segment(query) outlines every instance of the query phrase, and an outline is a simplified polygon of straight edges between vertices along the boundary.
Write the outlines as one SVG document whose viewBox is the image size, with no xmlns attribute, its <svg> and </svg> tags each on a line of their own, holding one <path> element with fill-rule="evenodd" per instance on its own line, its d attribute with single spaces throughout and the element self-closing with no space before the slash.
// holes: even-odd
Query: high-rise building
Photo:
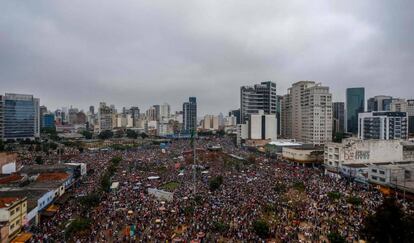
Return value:
<svg viewBox="0 0 414 243">
<path fill-rule="evenodd" d="M 375 111 L 389 111 L 390 109 L 390 104 L 393 98 L 391 96 L 379 95 L 368 99 L 367 104 L 367 110 L 368 112 Z"/>
<path fill-rule="evenodd" d="M 292 105 L 291 99 L 291 95 L 290 94 L 286 94 L 281 101 L 281 118 L 280 122 L 281 132 L 281 136 L 284 138 L 288 138 L 292 136 L 292 109 L 291 105 Z"/>
<path fill-rule="evenodd" d="M 190 97 L 188 102 L 184 102 L 183 105 L 183 132 L 186 133 L 191 133 L 191 131 L 196 131 L 197 127 L 197 106 L 196 97 Z"/>
<path fill-rule="evenodd" d="M 362 86 L 358 88 L 348 88 L 346 91 L 346 122 L 347 132 L 354 134 L 358 134 L 358 114 L 364 112 L 365 108 L 365 90 Z"/>
<path fill-rule="evenodd" d="M 235 109 L 237 110 L 232 110 L 229 112 L 229 116 L 235 116 L 236 118 L 237 125 L 238 124 L 242 123 L 241 122 L 240 115 L 240 109 Z"/>
<path fill-rule="evenodd" d="M 53 113 L 47 113 L 43 114 L 41 121 L 42 119 L 42 128 L 51 128 L 55 127 L 55 117 Z"/>
<path fill-rule="evenodd" d="M 4 135 L 4 96 L 2 95 L 0 95 L 0 139 L 3 139 Z"/>
<path fill-rule="evenodd" d="M 33 97 L 33 95 L 17 94 L 7 94 L 7 92 L 3 98 L 2 106 L 3 106 L 2 112 L 3 114 L 3 140 L 14 139 L 34 139 L 40 136 L 40 118 L 39 99 Z"/>
<path fill-rule="evenodd" d="M 42 118 L 44 114 L 48 113 L 47 107 L 43 105 L 39 107 L 40 124 L 41 129 L 43 126 L 43 120 Z"/>
<path fill-rule="evenodd" d="M 113 110 L 115 109 L 108 106 L 107 106 L 105 102 L 101 102 L 99 106 L 98 114 L 98 118 L 99 126 L 98 132 L 101 132 L 107 130 L 112 130 L 113 126 Z"/>
<path fill-rule="evenodd" d="M 241 123 L 245 123 L 247 121 L 250 114 L 257 114 L 259 110 L 263 110 L 265 114 L 276 114 L 277 99 L 276 94 L 276 83 L 269 81 L 265 81 L 267 82 L 262 82 L 253 86 L 242 86 L 240 90 L 240 111 Z"/>
<path fill-rule="evenodd" d="M 210 115 L 205 115 L 203 120 L 202 121 L 202 128 L 205 130 L 218 130 L 219 128 L 219 118 L 218 116 Z"/>
<path fill-rule="evenodd" d="M 159 106 L 151 106 L 146 112 L 146 117 L 148 121 L 156 121 L 158 117 Z"/>
<path fill-rule="evenodd" d="M 344 133 L 345 131 L 345 106 L 344 102 L 334 102 L 333 105 L 333 135 L 337 134 L 338 133 Z"/>
<path fill-rule="evenodd" d="M 168 120 L 170 117 L 170 105 L 166 103 L 165 103 L 159 106 L 159 113 L 158 117 L 160 121 L 168 121 Z"/>
<path fill-rule="evenodd" d="M 94 115 L 95 114 L 94 110 L 95 111 L 94 107 L 92 104 L 89 108 L 89 110 L 90 114 Z"/>
<path fill-rule="evenodd" d="M 405 99 L 395 98 L 396 99 L 392 99 L 390 106 L 390 111 L 395 112 L 406 112 L 407 110 L 407 101 Z"/>
<path fill-rule="evenodd" d="M 323 86 L 319 83 L 312 81 L 300 81 L 293 84 L 291 88 L 288 89 L 288 94 L 283 97 L 282 106 L 282 135 L 287 138 L 293 138 L 307 143 L 322 144 L 332 140 L 332 96 L 329 91 L 329 87 Z"/>
<path fill-rule="evenodd" d="M 358 130 L 358 137 L 361 139 L 379 139 L 383 140 L 402 139 L 408 139 L 408 121 L 406 112 L 366 112 L 364 113 L 359 113 Z"/>
<path fill-rule="evenodd" d="M 408 124 L 409 134 L 414 134 L 414 100 L 407 100 L 407 108 Z"/>
<path fill-rule="evenodd" d="M 277 100 L 276 111 L 277 127 L 277 133 L 279 137 L 281 134 L 281 111 L 283 96 L 279 95 L 277 95 Z"/>
<path fill-rule="evenodd" d="M 133 121 L 133 127 L 138 127 L 138 123 L 140 118 L 140 109 L 137 107 L 132 107 L 131 106 L 130 111 Z"/>
</svg>

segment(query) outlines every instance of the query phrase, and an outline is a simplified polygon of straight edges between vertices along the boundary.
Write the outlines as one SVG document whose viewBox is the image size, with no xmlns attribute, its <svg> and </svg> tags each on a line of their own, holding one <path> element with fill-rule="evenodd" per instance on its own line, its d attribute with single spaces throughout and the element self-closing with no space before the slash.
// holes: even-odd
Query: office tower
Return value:
<svg viewBox="0 0 414 243">
<path fill-rule="evenodd" d="M 236 118 L 237 125 L 238 124 L 242 123 L 241 122 L 240 115 L 240 109 L 235 109 L 237 110 L 232 110 L 229 112 L 229 116 L 235 116 Z"/>
<path fill-rule="evenodd" d="M 92 104 L 89 108 L 89 110 L 90 114 L 94 115 L 95 114 L 94 110 L 95 111 L 94 107 Z"/>
<path fill-rule="evenodd" d="M 42 106 L 39 107 L 40 124 L 41 129 L 43 126 L 43 119 L 42 119 L 44 114 L 48 113 L 47 108 L 47 107 L 42 105 Z"/>
<path fill-rule="evenodd" d="M 33 95 L 17 94 L 10 94 L 6 93 L 3 97 L 3 103 L 2 101 L 3 111 L 3 140 L 14 139 L 34 139 L 40 136 L 40 118 L 39 99 L 33 97 Z"/>
<path fill-rule="evenodd" d="M 197 106 L 196 97 L 190 97 L 188 102 L 184 102 L 183 105 L 183 132 L 186 133 L 191 133 L 191 131 L 196 131 L 197 127 Z"/>
<path fill-rule="evenodd" d="M 148 121 L 156 121 L 157 119 L 157 110 L 159 111 L 159 107 L 158 105 L 158 109 L 155 107 L 157 106 L 151 106 L 146 112 L 146 117 Z"/>
<path fill-rule="evenodd" d="M 276 84 L 270 81 L 266 81 L 259 84 L 255 84 L 254 86 L 242 86 L 240 89 L 240 111 L 241 123 L 245 123 L 248 119 L 249 115 L 252 114 L 258 113 L 259 110 L 263 110 L 265 114 L 276 114 L 276 107 L 277 103 L 276 92 Z"/>
<path fill-rule="evenodd" d="M 408 121 L 406 112 L 366 112 L 364 113 L 359 113 L 358 128 L 358 137 L 361 139 L 380 139 L 384 140 L 399 139 L 408 139 Z"/>
<path fill-rule="evenodd" d="M 390 104 L 393 98 L 391 96 L 379 95 L 368 99 L 367 104 L 367 110 L 368 112 L 375 111 L 389 111 L 390 109 Z"/>
<path fill-rule="evenodd" d="M 407 101 L 405 99 L 395 98 L 396 99 L 392 99 L 390 106 L 390 111 L 395 112 L 407 112 Z"/>
<path fill-rule="evenodd" d="M 99 132 L 101 132 L 105 130 L 112 130 L 113 126 L 113 110 L 111 107 L 107 106 L 105 102 L 101 102 L 99 106 L 98 115 Z"/>
<path fill-rule="evenodd" d="M 158 115 L 157 115 L 160 121 L 168 121 L 168 120 L 170 117 L 170 105 L 166 103 L 163 104 L 159 106 L 159 111 Z"/>
<path fill-rule="evenodd" d="M 354 134 L 358 134 L 358 114 L 364 112 L 365 104 L 365 89 L 361 87 L 359 88 L 348 88 L 346 91 L 346 122 L 347 132 Z"/>
<path fill-rule="evenodd" d="M 0 95 L 0 140 L 2 140 L 4 136 L 4 96 L 2 95 Z"/>
<path fill-rule="evenodd" d="M 292 137 L 292 115 L 291 98 L 290 94 L 285 94 L 281 100 L 281 119 L 280 121 L 281 135 L 283 138 L 287 138 Z"/>
<path fill-rule="evenodd" d="M 130 111 L 133 121 L 133 127 L 138 127 L 138 124 L 140 116 L 140 109 L 137 107 L 132 107 L 131 106 Z"/>
<path fill-rule="evenodd" d="M 43 114 L 41 121 L 42 119 L 42 128 L 51 128 L 55 127 L 55 115 L 52 113 L 47 113 Z"/>
<path fill-rule="evenodd" d="M 291 88 L 288 89 L 288 94 L 283 97 L 282 104 L 282 126 L 283 136 L 287 138 L 293 138 L 307 143 L 322 144 L 332 139 L 332 96 L 329 92 L 329 88 L 313 81 L 300 81 L 293 84 Z"/>
<path fill-rule="evenodd" d="M 277 125 L 277 133 L 279 137 L 281 134 L 281 111 L 283 96 L 279 95 L 277 95 L 276 113 Z"/>
<path fill-rule="evenodd" d="M 408 124 L 409 134 L 414 134 L 414 100 L 407 100 L 407 108 Z"/>
<path fill-rule="evenodd" d="M 79 112 L 77 108 L 73 108 L 71 107 L 68 111 L 69 124 L 77 124 L 77 113 Z"/>
<path fill-rule="evenodd" d="M 335 137 L 335 134 L 340 133 L 344 133 L 345 131 L 345 106 L 344 102 L 334 102 L 333 105 L 333 134 Z"/>
</svg>

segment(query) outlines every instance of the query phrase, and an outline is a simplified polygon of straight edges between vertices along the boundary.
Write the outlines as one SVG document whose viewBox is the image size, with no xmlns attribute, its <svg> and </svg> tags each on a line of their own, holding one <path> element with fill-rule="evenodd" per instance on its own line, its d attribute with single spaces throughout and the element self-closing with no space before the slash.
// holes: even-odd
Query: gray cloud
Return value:
<svg viewBox="0 0 414 243">
<path fill-rule="evenodd" d="M 251 1 L 144 1 L 129 0 L 121 1 L 76 0 L 70 1 L 22 1 L 6 0 L 0 2 L 0 84 L 4 92 L 33 93 L 50 108 L 73 105 L 83 108 L 103 100 L 120 106 L 139 105 L 143 110 L 156 103 L 168 102 L 177 110 L 189 96 L 198 96 L 200 114 L 224 112 L 239 106 L 239 86 L 267 80 L 277 82 L 279 94 L 284 94 L 291 83 L 300 80 L 317 80 L 331 87 L 335 100 L 343 100 L 346 87 L 366 86 L 367 95 L 388 94 L 399 97 L 413 98 L 414 34 L 412 30 L 414 2 L 410 1 L 312 1 L 277 1 L 273 0 Z"/>
</svg>

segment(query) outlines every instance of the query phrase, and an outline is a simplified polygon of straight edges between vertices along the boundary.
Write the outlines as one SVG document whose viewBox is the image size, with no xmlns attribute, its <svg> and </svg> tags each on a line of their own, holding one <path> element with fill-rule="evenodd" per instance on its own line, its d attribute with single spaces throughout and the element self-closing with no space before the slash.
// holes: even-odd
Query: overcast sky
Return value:
<svg viewBox="0 0 414 243">
<path fill-rule="evenodd" d="M 33 94 L 51 109 L 71 105 L 85 109 L 90 105 L 105 101 L 118 107 L 136 105 L 145 111 L 150 105 L 168 102 L 174 110 L 181 109 L 182 103 L 190 96 L 196 96 L 198 100 L 199 114 L 224 112 L 239 107 L 239 86 L 270 80 L 277 82 L 277 94 L 284 94 L 292 83 L 301 80 L 316 80 L 330 87 L 334 101 L 343 101 L 346 87 L 365 86 L 367 97 L 379 94 L 385 94 L 406 98 L 414 98 L 414 1 L 367 0 L 343 1 L 274 0 L 264 1 L 189 0 L 185 1 L 129 0 L 106 1 L 102 0 L 34 1 L 2 0 L 0 6 L 0 93 L 13 92 Z"/>
</svg>

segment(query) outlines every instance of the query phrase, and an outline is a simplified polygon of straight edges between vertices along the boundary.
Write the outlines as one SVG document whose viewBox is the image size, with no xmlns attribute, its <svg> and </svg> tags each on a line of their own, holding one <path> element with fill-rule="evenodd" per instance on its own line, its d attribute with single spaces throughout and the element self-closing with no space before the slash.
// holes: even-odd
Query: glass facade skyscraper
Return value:
<svg viewBox="0 0 414 243">
<path fill-rule="evenodd" d="M 183 133 L 191 133 L 191 131 L 196 131 L 197 127 L 197 106 L 196 97 L 190 97 L 188 102 L 183 103 Z"/>
<path fill-rule="evenodd" d="M 39 104 L 39 100 L 35 98 L 31 95 L 15 94 L 6 94 L 4 97 L 4 105 L 3 109 L 4 121 L 4 129 L 3 140 L 14 139 L 34 139 L 35 137 L 39 137 L 40 129 Z"/>
<path fill-rule="evenodd" d="M 359 88 L 348 88 L 346 91 L 346 103 L 347 125 L 347 132 L 354 134 L 358 134 L 358 114 L 364 112 L 365 108 L 365 89 L 361 87 Z"/>
</svg>

